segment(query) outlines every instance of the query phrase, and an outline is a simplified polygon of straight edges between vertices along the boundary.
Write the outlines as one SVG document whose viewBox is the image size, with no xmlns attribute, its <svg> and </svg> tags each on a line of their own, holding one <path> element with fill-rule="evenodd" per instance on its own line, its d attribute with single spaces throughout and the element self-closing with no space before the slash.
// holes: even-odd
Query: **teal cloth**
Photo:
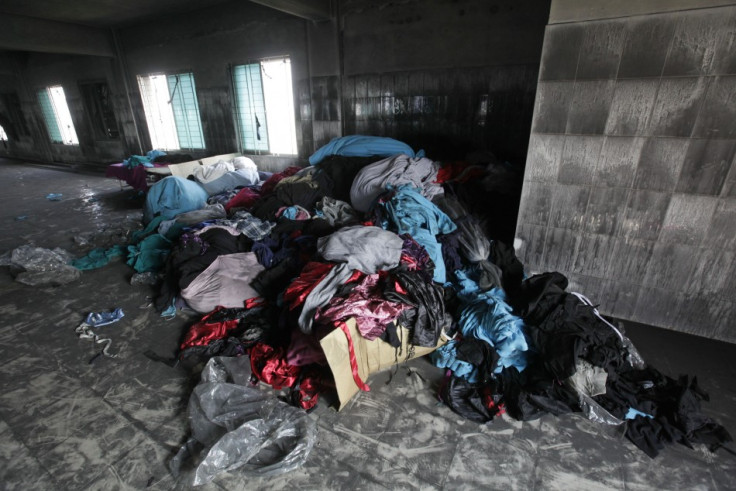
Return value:
<svg viewBox="0 0 736 491">
<path fill-rule="evenodd" d="M 101 267 L 109 263 L 112 258 L 122 256 L 127 252 L 126 247 L 122 245 L 115 245 L 108 249 L 102 248 L 96 248 L 92 250 L 85 256 L 73 260 L 70 264 L 76 268 L 82 270 L 89 270 Z"/>
<path fill-rule="evenodd" d="M 147 272 L 156 272 L 163 268 L 173 243 L 161 234 L 154 234 L 145 238 L 137 244 L 128 245 L 128 259 L 127 264 L 135 269 L 138 273 Z"/>
</svg>

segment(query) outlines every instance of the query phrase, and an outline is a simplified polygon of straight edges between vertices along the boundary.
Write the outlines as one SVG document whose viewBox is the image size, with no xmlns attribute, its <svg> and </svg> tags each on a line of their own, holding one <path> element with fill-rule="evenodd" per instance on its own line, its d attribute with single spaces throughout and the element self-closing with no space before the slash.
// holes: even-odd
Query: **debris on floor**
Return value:
<svg viewBox="0 0 736 491">
<path fill-rule="evenodd" d="M 424 355 L 447 374 L 434 395 L 450 409 L 473 423 L 492 424 L 504 414 L 523 422 L 549 414 L 579 413 L 605 430 L 614 428 L 652 458 L 668 443 L 704 444 L 714 451 L 732 440 L 725 428 L 703 413 L 699 404 L 708 398 L 693 377 L 670 378 L 645 363 L 623 329 L 598 313 L 596 300 L 568 290 L 568 279 L 556 272 L 529 276 L 510 245 L 508 219 L 483 203 L 486 190 L 519 186 L 518 175 L 488 155 L 484 162 L 442 164 L 410 153 L 386 156 L 340 155 L 340 145 L 332 144 L 318 162 L 305 168 L 291 167 L 274 174 L 259 172 L 259 183 L 210 193 L 195 180 L 168 177 L 152 185 L 145 200 L 143 230 L 125 236 L 125 241 L 85 251 L 78 274 L 105 266 L 111 257 L 122 256 L 134 271 L 130 285 L 151 285 L 154 295 L 151 304 L 157 313 L 171 317 L 184 312 L 191 316 L 172 360 L 148 350 L 149 359 L 204 372 L 188 404 L 192 437 L 169 464 L 172 472 L 189 476 L 191 483 L 203 484 L 222 471 L 279 474 L 303 464 L 319 437 L 307 413 L 324 401 L 342 410 L 362 391 L 371 391 L 371 375 Z M 108 356 L 110 339 L 100 337 L 89 322 L 81 324 L 77 333 L 105 345 L 101 353 Z M 92 237 L 84 236 L 78 247 L 94 246 Z"/>
</svg>

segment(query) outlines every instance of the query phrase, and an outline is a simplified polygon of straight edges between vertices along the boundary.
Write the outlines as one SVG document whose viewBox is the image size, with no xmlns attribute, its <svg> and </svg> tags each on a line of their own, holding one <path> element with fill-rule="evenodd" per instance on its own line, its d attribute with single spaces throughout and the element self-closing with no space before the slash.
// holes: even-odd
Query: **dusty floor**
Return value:
<svg viewBox="0 0 736 491">
<path fill-rule="evenodd" d="M 188 435 L 186 405 L 197 376 L 149 359 L 142 354 L 149 349 L 165 356 L 173 356 L 182 330 L 192 320 L 181 314 L 168 322 L 147 306 L 150 287 L 129 285 L 132 270 L 119 260 L 97 270 L 84 272 L 79 281 L 57 288 L 29 287 L 13 281 L 7 266 L 0 269 L 0 489 L 180 489 L 190 486 L 171 477 L 165 465 Z M 423 359 L 410 363 L 415 370 L 400 369 L 387 386 L 385 373 L 368 380 L 373 391 L 360 394 L 340 414 L 322 404 L 311 415 L 319 424 L 318 442 L 304 468 L 272 479 L 250 479 L 236 473 L 225 474 L 201 489 L 461 489 L 736 489 L 736 457 L 723 451 L 714 455 L 701 448 L 670 447 L 653 461 L 624 439 L 579 416 L 553 417 L 522 423 L 505 417 L 485 426 L 465 421 L 437 402 L 434 396 L 440 372 Z M 122 189 L 115 180 L 0 160 L 0 181 L 4 187 L 0 212 L 0 254 L 26 243 L 49 248 L 62 247 L 79 256 L 89 247 L 79 246 L 80 238 L 115 241 L 121 228 L 140 219 L 142 200 L 129 188 Z M 693 373 L 712 397 L 704 409 L 736 435 L 736 346 L 640 325 L 627 325 L 627 332 L 647 361 L 669 374 Z M 73 331 L 89 312 L 110 310 L 122 306 L 126 316 L 118 323 L 99 328 L 113 340 L 111 351 L 120 356 L 89 361 L 100 349 L 88 340 L 79 340 Z M 48 193 L 63 193 L 61 201 L 46 200 Z"/>
</svg>

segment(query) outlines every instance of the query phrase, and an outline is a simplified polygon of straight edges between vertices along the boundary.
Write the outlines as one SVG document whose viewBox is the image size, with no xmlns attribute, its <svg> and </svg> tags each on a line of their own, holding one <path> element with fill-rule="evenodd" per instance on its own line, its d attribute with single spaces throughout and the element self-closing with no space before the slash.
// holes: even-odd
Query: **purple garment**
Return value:
<svg viewBox="0 0 736 491">
<path fill-rule="evenodd" d="M 333 324 L 351 317 L 355 318 L 359 332 L 368 340 L 372 340 L 380 336 L 384 331 L 387 325 L 395 320 L 401 312 L 412 307 L 402 303 L 389 301 L 383 298 L 380 284 L 381 274 L 365 275 L 352 290 L 347 297 L 333 297 L 327 306 L 320 308 L 315 316 L 315 321 L 323 323 L 331 320 Z"/>
<path fill-rule="evenodd" d="M 408 234 L 399 235 L 404 241 L 402 246 L 401 263 L 407 270 L 420 272 L 427 282 L 432 281 L 434 270 L 434 264 L 426 249 L 416 241 Z"/>
<path fill-rule="evenodd" d="M 317 337 L 311 334 L 306 334 L 298 329 L 291 330 L 291 338 L 289 346 L 286 352 L 286 360 L 288 364 L 296 366 L 303 366 L 315 363 L 326 365 L 326 358 Z"/>
<path fill-rule="evenodd" d="M 146 168 L 141 165 L 131 168 L 125 167 L 123 163 L 109 164 L 106 170 L 106 177 L 113 177 L 124 181 L 138 191 L 146 191 L 148 188 Z M 166 167 L 168 164 L 154 164 L 154 167 Z"/>
</svg>

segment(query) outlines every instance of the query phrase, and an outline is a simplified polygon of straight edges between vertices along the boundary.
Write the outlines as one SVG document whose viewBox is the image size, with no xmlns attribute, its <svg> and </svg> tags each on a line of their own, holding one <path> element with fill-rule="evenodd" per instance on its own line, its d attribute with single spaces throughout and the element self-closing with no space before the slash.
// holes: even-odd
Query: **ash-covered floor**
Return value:
<svg viewBox="0 0 736 491">
<path fill-rule="evenodd" d="M 166 465 L 189 435 L 186 407 L 198 375 L 147 358 L 143 353 L 149 349 L 163 356 L 174 356 L 183 329 L 194 320 L 181 314 L 172 320 L 164 320 L 148 305 L 152 290 L 147 286 L 132 286 L 129 281 L 133 271 L 119 259 L 100 269 L 83 272 L 81 280 L 59 287 L 30 287 L 14 281 L 7 266 L 0 269 L 0 489 L 189 489 L 186 479 L 174 480 Z M 547 417 L 523 423 L 504 416 L 485 426 L 467 421 L 437 402 L 436 391 L 443 373 L 422 358 L 399 368 L 390 379 L 388 371 L 368 379 L 372 392 L 358 394 L 341 413 L 322 402 L 310 415 L 318 424 L 318 440 L 304 467 L 277 477 L 254 479 L 235 472 L 223 474 L 201 489 L 656 489 L 736 489 L 736 456 L 723 451 L 713 455 L 704 448 L 667 447 L 654 461 L 621 436 L 578 415 Z M 0 182 L 4 183 L 0 216 L 0 254 L 26 244 L 52 249 L 59 246 L 80 257 L 92 246 L 120 243 L 141 218 L 142 197 L 112 179 L 0 159 Z M 711 395 L 703 410 L 736 435 L 736 346 L 652 327 L 625 323 L 626 331 L 647 362 L 674 377 L 681 373 L 697 374 L 700 384 Z M 107 311 L 120 307 L 126 315 L 118 322 L 98 329 L 112 340 L 110 350 L 117 358 L 96 357 L 101 346 L 77 337 L 75 329 L 89 312 Z M 62 193 L 60 202 L 46 199 L 49 193 Z M 593 300 L 605 305 L 605 297 Z"/>
</svg>

